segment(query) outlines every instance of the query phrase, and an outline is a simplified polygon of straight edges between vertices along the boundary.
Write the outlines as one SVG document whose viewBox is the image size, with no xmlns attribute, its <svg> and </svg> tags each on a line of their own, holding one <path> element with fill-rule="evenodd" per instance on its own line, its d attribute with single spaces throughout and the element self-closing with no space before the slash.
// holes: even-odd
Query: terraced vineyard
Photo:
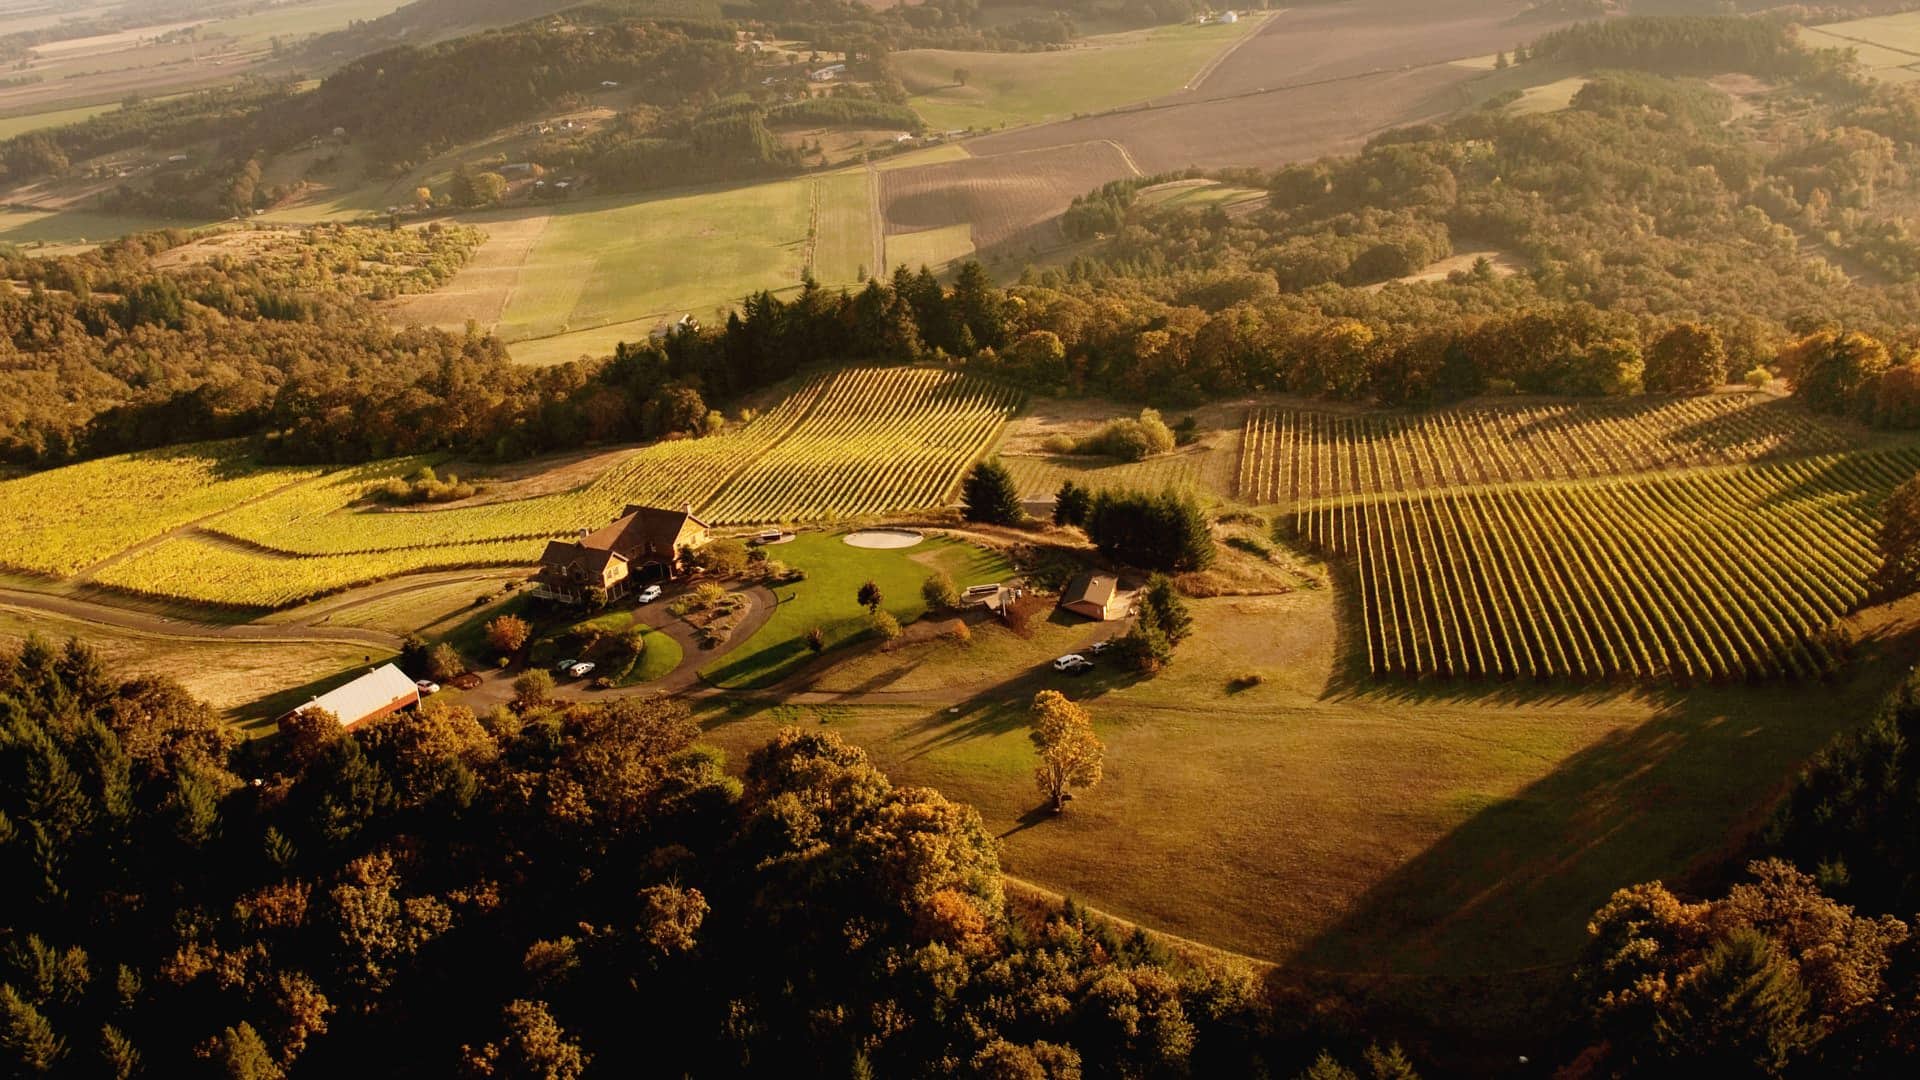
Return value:
<svg viewBox="0 0 1920 1080">
<path fill-rule="evenodd" d="M 1303 543 L 1353 561 L 1364 625 L 1366 663 L 1371 673 L 1595 678 L 1622 675 L 1689 680 L 1823 675 L 1838 663 L 1831 634 L 1835 621 L 1861 601 L 1877 559 L 1872 545 L 1878 507 L 1888 491 L 1920 469 L 1920 450 L 1910 448 L 1630 478 L 1519 484 L 1308 501 L 1296 507 L 1291 526 Z"/>
<path fill-rule="evenodd" d="M 1412 415 L 1344 415 L 1287 408 L 1255 409 L 1246 421 L 1238 487 L 1241 500 L 1256 505 L 1284 504 L 1308 499 L 1530 480 L 1566 480 L 1848 450 L 1849 438 L 1841 429 L 1824 424 L 1782 398 L 1742 393 L 1619 405 L 1550 405 L 1459 409 Z"/>
</svg>

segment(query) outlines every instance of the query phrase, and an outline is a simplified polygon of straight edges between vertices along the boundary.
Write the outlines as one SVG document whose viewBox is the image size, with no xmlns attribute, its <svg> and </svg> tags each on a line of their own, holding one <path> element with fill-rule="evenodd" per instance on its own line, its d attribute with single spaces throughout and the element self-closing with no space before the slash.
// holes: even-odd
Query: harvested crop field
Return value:
<svg viewBox="0 0 1920 1080">
<path fill-rule="evenodd" d="M 975 158 L 881 173 L 881 201 L 889 237 L 970 224 L 972 246 L 981 252 L 1043 250 L 1061 242 L 1055 219 L 1072 198 L 1108 181 L 1137 174 L 1123 149 L 1109 141 L 1096 141 L 987 158 Z"/>
<path fill-rule="evenodd" d="M 396 321 L 459 330 L 470 320 L 489 332 L 499 325 L 527 259 L 551 220 L 547 212 L 479 219 L 488 239 L 476 250 L 471 260 L 445 286 L 433 292 L 406 296 L 393 302 L 388 311 Z"/>
<path fill-rule="evenodd" d="M 985 137 L 967 144 L 977 157 L 1110 138 L 1125 146 L 1142 170 L 1151 173 L 1187 167 L 1270 166 L 1355 149 L 1379 130 L 1448 112 L 1462 104 L 1459 86 L 1479 73 L 1447 63 L 1512 47 L 1516 37 L 1538 36 L 1558 24 L 1549 21 L 1529 22 L 1522 31 L 1511 23 L 1512 8 L 1479 0 L 1355 0 L 1345 4 L 1299 7 L 1276 14 L 1191 90 L 1152 100 L 1149 107 L 1123 110 Z"/>
</svg>

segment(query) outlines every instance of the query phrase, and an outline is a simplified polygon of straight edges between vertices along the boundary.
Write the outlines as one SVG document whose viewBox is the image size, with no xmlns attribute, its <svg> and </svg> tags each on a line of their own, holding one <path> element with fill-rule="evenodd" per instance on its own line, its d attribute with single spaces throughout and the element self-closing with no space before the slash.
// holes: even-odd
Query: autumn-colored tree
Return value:
<svg viewBox="0 0 1920 1080">
<path fill-rule="evenodd" d="M 1881 512 L 1882 521 L 1877 540 L 1881 563 L 1875 577 L 1877 592 L 1889 599 L 1920 591 L 1920 476 L 1915 476 L 1894 489 L 1885 500 Z"/>
<path fill-rule="evenodd" d="M 1675 325 L 1659 337 L 1645 355 L 1644 383 L 1646 392 L 1686 394 L 1707 392 L 1725 381 L 1728 363 L 1726 350 L 1718 330 L 1709 325 L 1692 322 L 1683 322 Z"/>
<path fill-rule="evenodd" d="M 465 1063 L 470 1075 L 491 1078 L 530 1078 L 534 1080 L 575 1080 L 584 1075 L 591 1058 L 555 1019 L 545 1002 L 515 999 L 502 1010 L 502 1034 L 479 1049 L 466 1048 Z"/>
<path fill-rule="evenodd" d="M 500 615 L 485 624 L 484 631 L 489 645 L 495 652 L 504 656 L 516 653 L 524 646 L 531 633 L 531 627 L 525 620 L 513 615 Z"/>
<path fill-rule="evenodd" d="M 1036 783 L 1056 814 L 1063 812 L 1073 790 L 1091 788 L 1101 780 L 1104 747 L 1093 731 L 1091 719 L 1085 710 L 1056 691 L 1046 690 L 1036 694 L 1030 710 L 1031 738 L 1042 760 L 1035 773 Z"/>
<path fill-rule="evenodd" d="M 890 612 L 882 611 L 873 611 L 870 616 L 870 622 L 874 630 L 881 638 L 885 642 L 890 644 L 900 638 L 902 629 L 898 621 Z"/>
</svg>

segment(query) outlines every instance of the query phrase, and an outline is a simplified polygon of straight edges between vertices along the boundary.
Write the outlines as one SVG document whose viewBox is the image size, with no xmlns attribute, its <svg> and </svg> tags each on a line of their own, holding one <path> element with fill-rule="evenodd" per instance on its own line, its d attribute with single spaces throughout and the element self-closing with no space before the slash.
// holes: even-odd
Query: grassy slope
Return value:
<svg viewBox="0 0 1920 1080">
<path fill-rule="evenodd" d="M 775 590 L 781 602 L 769 622 L 734 652 L 701 672 L 706 681 L 728 688 L 764 687 L 776 682 L 811 659 L 804 637 L 814 626 L 823 629 L 830 650 L 863 638 L 870 632 L 867 615 L 854 599 L 861 585 L 870 578 L 880 586 L 886 608 L 904 625 L 926 613 L 920 587 L 935 570 L 946 570 L 960 587 L 999 580 L 1009 575 L 1011 567 L 997 555 L 972 546 L 934 538 L 905 550 L 869 550 L 847 546 L 838 534 L 808 533 L 770 551 L 770 557 L 807 571 L 806 581 Z"/>
<path fill-rule="evenodd" d="M 821 202 L 822 238 L 816 249 L 816 276 L 826 285 L 852 285 L 870 257 L 871 214 L 863 169 L 756 185 L 679 192 L 632 201 L 596 200 L 555 209 L 552 221 L 527 256 L 500 329 L 510 343 L 600 328 L 614 329 L 613 340 L 645 334 L 650 319 L 690 310 L 702 316 L 759 288 L 778 290 L 798 286 L 804 264 L 813 197 L 817 186 Z"/>
<path fill-rule="evenodd" d="M 823 688 L 951 689 L 951 700 L 928 706 L 713 707 L 708 737 L 740 756 L 785 723 L 829 724 L 869 748 L 898 783 L 929 784 L 978 808 L 1002 842 L 1007 870 L 1163 930 L 1317 970 L 1457 975 L 1566 964 L 1578 949 L 1586 916 L 1618 885 L 1658 876 L 1673 881 L 1718 858 L 1794 768 L 1841 726 L 1861 717 L 1912 657 L 1883 660 L 1835 687 L 1715 689 L 1663 698 L 1626 692 L 1498 684 L 1352 687 L 1335 659 L 1341 624 L 1332 590 L 1312 590 L 1281 597 L 1197 601 L 1198 632 L 1169 671 L 1151 682 L 1131 682 L 1106 669 L 1076 681 L 1044 670 L 1048 657 L 1111 632 L 1088 624 L 1053 626 L 1026 643 L 992 639 L 998 628 L 978 629 L 973 647 L 936 643 L 869 657 L 822 680 Z M 1108 749 L 1105 781 L 1058 820 L 1038 811 L 1024 711 L 1034 692 L 1052 685 L 1087 703 Z M 1265 683 L 1236 693 L 1226 683 L 1240 674 L 1260 673 Z"/>
<path fill-rule="evenodd" d="M 1211 58 L 1260 27 L 1261 20 L 1249 17 L 1237 24 L 1209 26 L 1178 25 L 1099 36 L 1067 50 L 1026 53 L 978 53 L 941 50 L 907 50 L 891 58 L 909 88 L 917 91 L 908 102 L 936 130 L 1014 126 L 1112 108 L 1179 91 Z M 970 73 L 966 86 L 954 85 L 954 70 L 965 69 Z"/>
<path fill-rule="evenodd" d="M 217 640 L 183 642 L 43 613 L 0 607 L 0 643 L 9 645 L 34 632 L 57 642 L 76 635 L 97 650 L 115 670 L 129 677 L 138 674 L 166 675 L 180 681 L 191 693 L 226 712 L 231 720 L 256 726 L 319 691 L 368 664 L 384 662 L 391 654 L 370 646 L 335 643 L 248 643 Z"/>
</svg>

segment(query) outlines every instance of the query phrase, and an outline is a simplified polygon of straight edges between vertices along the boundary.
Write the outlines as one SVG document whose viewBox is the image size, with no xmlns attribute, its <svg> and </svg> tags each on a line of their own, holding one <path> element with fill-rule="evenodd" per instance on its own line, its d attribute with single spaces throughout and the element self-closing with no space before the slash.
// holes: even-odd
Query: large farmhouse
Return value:
<svg viewBox="0 0 1920 1080">
<path fill-rule="evenodd" d="M 534 577 L 535 595 L 570 603 L 584 603 L 590 589 L 602 589 L 609 600 L 650 582 L 673 579 L 682 571 L 682 552 L 705 545 L 708 527 L 687 509 L 678 511 L 629 505 L 610 523 L 596 531 L 586 532 L 575 542 L 550 541 Z"/>
</svg>

